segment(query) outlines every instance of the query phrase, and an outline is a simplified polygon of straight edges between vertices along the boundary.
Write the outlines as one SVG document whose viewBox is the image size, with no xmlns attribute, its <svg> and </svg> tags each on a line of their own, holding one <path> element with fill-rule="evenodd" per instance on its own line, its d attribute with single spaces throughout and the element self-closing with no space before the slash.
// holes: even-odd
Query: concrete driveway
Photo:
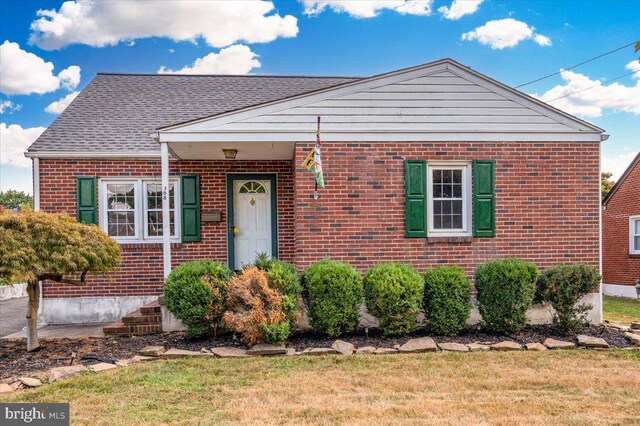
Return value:
<svg viewBox="0 0 640 426">
<path fill-rule="evenodd" d="M 0 337 L 8 335 L 22 330 L 26 325 L 27 297 L 22 297 L 18 298 L 0 301 Z"/>
</svg>

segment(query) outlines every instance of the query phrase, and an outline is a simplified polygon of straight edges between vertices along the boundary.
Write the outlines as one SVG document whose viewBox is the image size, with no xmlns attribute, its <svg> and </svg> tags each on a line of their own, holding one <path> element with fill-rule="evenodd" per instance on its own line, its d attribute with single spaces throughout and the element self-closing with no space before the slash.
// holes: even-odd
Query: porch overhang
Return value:
<svg viewBox="0 0 640 426">
<path fill-rule="evenodd" d="M 155 138 L 161 144 L 166 143 L 173 157 L 182 160 L 225 160 L 224 150 L 232 149 L 237 151 L 235 161 L 250 160 L 290 160 L 294 159 L 295 141 L 252 141 L 240 139 L 233 140 L 225 138 L 220 138 L 218 134 L 205 132 L 195 134 L 191 133 L 170 133 L 158 132 Z"/>
</svg>

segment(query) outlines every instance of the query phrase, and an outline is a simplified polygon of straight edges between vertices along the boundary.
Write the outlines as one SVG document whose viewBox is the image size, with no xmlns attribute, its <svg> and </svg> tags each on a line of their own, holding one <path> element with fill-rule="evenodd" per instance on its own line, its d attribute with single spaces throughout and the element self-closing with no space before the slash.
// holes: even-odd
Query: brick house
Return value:
<svg viewBox="0 0 640 426">
<path fill-rule="evenodd" d="M 600 143 L 607 138 L 600 128 L 558 110 L 447 58 L 423 65 L 366 78 L 99 74 L 25 153 L 33 159 L 35 207 L 48 212 L 65 211 L 86 222 L 98 224 L 123 246 L 124 264 L 108 278 L 94 278 L 84 287 L 43 283 L 43 313 L 48 323 L 114 320 L 161 295 L 164 277 L 180 262 L 208 257 L 228 263 L 233 270 L 252 260 L 258 251 L 295 263 L 299 270 L 326 256 L 351 263 L 362 272 L 379 261 L 411 262 L 418 270 L 441 264 L 459 264 L 471 276 L 477 265 L 494 258 L 519 257 L 545 268 L 557 263 L 584 262 L 598 267 L 600 260 Z M 322 119 L 322 153 L 326 185 L 315 200 L 313 175 L 300 166 L 314 144 L 317 116 Z M 600 322 L 600 293 L 586 296 L 595 307 L 589 319 Z M 531 318 L 548 318 L 542 310 Z"/>
<path fill-rule="evenodd" d="M 640 279 L 640 154 L 638 154 L 603 201 L 602 223 L 603 227 L 602 245 L 603 267 L 603 293 L 609 295 L 636 298 L 640 297 L 635 285 Z"/>
</svg>

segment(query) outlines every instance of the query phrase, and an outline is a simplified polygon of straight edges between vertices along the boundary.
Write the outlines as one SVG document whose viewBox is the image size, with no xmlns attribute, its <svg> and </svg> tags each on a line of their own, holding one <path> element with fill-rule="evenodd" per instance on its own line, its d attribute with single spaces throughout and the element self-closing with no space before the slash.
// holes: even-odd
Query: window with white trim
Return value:
<svg viewBox="0 0 640 426">
<path fill-rule="evenodd" d="M 640 214 L 635 216 L 630 216 L 629 221 L 629 254 L 640 254 Z"/>
<path fill-rule="evenodd" d="M 443 162 L 434 163 L 428 162 L 427 167 L 427 188 L 428 236 L 471 236 L 471 165 L 467 163 Z"/>
<path fill-rule="evenodd" d="M 144 219 L 145 217 L 145 237 L 163 237 L 163 216 L 162 193 L 162 186 L 160 182 L 153 182 L 143 181 L 145 190 L 144 193 L 146 198 Z M 170 228 L 171 236 L 175 238 L 175 186 L 174 182 L 170 182 L 169 191 Z"/>
<path fill-rule="evenodd" d="M 162 240 L 163 230 L 163 206 L 161 181 L 154 178 L 126 178 L 114 178 L 100 180 L 100 223 L 103 230 L 117 241 L 124 242 L 156 242 Z M 179 191 L 179 184 L 177 179 L 171 179 L 169 189 L 170 226 L 171 236 L 174 240 L 179 238 L 179 211 L 176 207 L 179 203 L 178 195 Z"/>
</svg>

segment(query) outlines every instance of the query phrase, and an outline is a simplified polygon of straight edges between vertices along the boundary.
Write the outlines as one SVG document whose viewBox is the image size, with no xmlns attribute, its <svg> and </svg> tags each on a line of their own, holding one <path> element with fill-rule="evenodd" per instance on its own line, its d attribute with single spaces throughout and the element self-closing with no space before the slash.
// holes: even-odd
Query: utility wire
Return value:
<svg viewBox="0 0 640 426">
<path fill-rule="evenodd" d="M 601 84 L 597 84 L 577 91 L 571 92 L 562 96 L 543 102 L 549 103 L 557 100 L 563 98 L 579 93 L 595 88 L 601 86 Z M 607 83 L 615 81 L 623 78 L 630 75 L 640 72 L 640 71 L 632 71 L 630 72 L 625 74 L 606 81 Z"/>
<path fill-rule="evenodd" d="M 616 52 L 633 45 L 637 42 L 633 40 L 633 42 L 617 48 L 613 50 L 606 52 L 587 60 L 567 68 L 562 69 L 565 71 L 570 70 L 593 61 L 600 58 Z M 553 73 L 531 81 L 515 86 L 515 88 L 519 88 L 551 77 L 559 74 L 563 71 L 559 71 Z"/>
</svg>

